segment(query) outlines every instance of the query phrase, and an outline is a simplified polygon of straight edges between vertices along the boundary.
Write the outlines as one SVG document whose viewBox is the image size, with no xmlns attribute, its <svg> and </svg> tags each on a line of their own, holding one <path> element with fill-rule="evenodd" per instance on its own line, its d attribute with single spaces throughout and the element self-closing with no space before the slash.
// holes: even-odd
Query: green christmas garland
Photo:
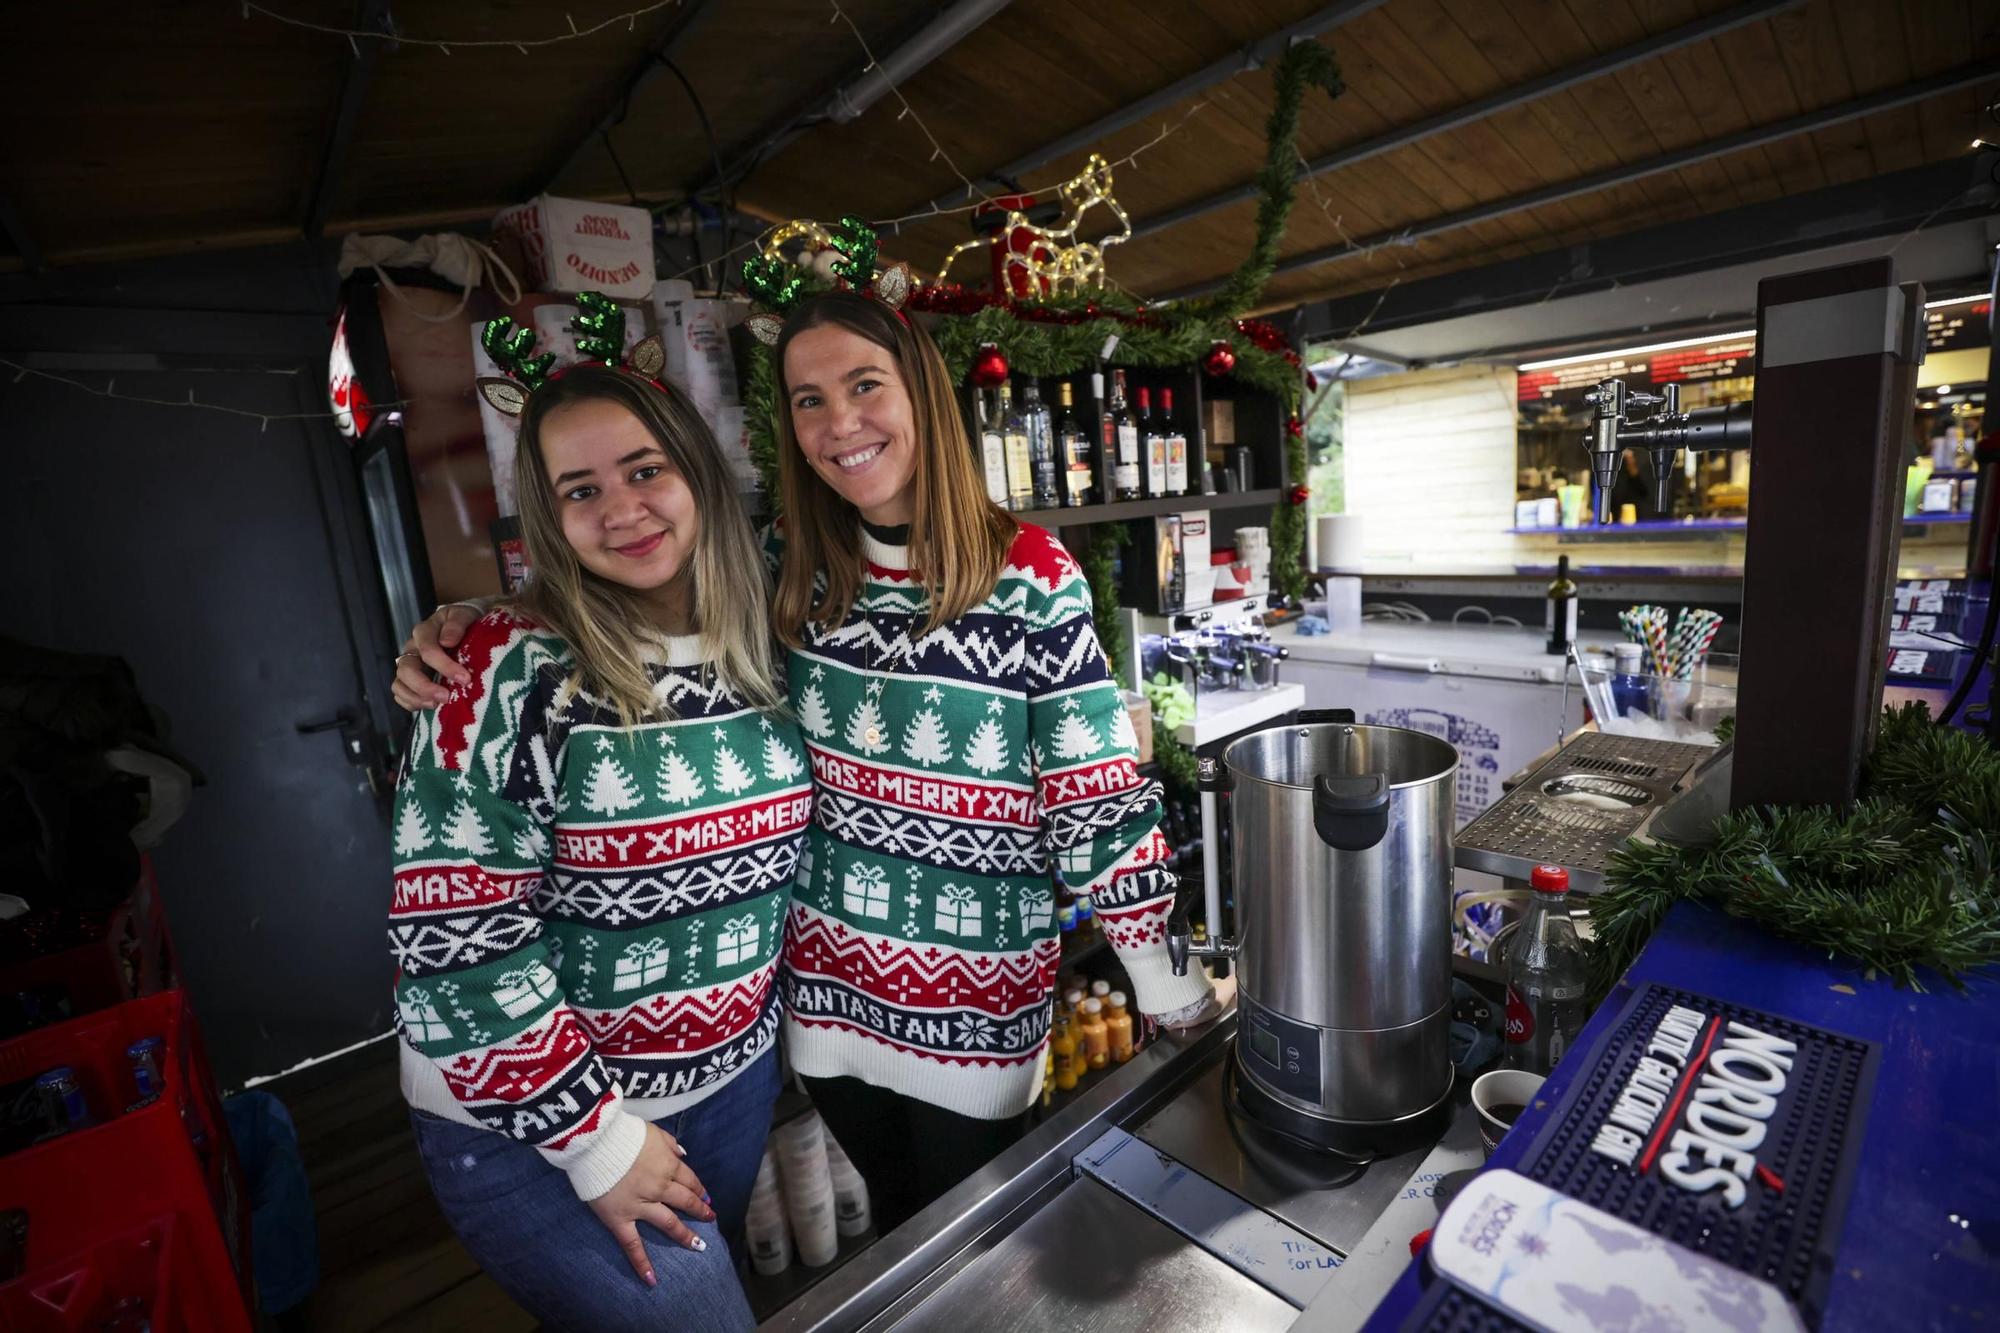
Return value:
<svg viewBox="0 0 2000 1333">
<path fill-rule="evenodd" d="M 1218 344 L 1227 344 L 1236 358 L 1230 374 L 1236 381 L 1279 398 L 1289 426 L 1284 448 L 1287 473 L 1296 489 L 1304 484 L 1307 462 L 1303 432 L 1289 433 L 1301 399 L 1301 372 L 1296 360 L 1252 342 L 1237 329 L 1236 320 L 1257 301 L 1272 274 L 1296 192 L 1298 110 L 1308 90 L 1317 87 L 1336 97 L 1344 88 L 1331 52 L 1313 41 L 1291 46 L 1274 72 L 1275 104 L 1267 123 L 1267 155 L 1257 179 L 1261 195 L 1251 250 L 1215 298 L 1145 312 L 1116 293 L 1100 291 L 938 317 L 932 331 L 955 379 L 963 380 L 981 347 L 995 345 L 1012 369 L 1037 377 L 1069 376 L 1093 368 L 1108 338 L 1117 337 L 1110 364 L 1146 369 L 1180 369 L 1194 364 Z M 753 345 L 742 388 L 749 453 L 769 497 L 776 503 L 775 372 L 769 347 Z M 1280 593 L 1296 600 L 1306 589 L 1303 561 L 1306 509 L 1288 494 L 1276 504 L 1270 522 L 1273 575 Z M 1110 568 L 1125 534 L 1118 525 L 1100 525 L 1081 561 L 1098 608 L 1117 606 L 1117 590 Z M 1193 757 L 1164 728 L 1156 731 L 1156 756 L 1171 779 L 1193 772 Z M 1116 617 L 1102 617 L 1098 629 L 1115 676 L 1121 672 L 1131 648 Z"/>
<path fill-rule="evenodd" d="M 1921 703 L 1886 712 L 1864 773 L 1861 797 L 1849 811 L 1821 807 L 1733 812 L 1716 821 L 1714 842 L 1697 848 L 1632 842 L 1613 854 L 1607 869 L 1607 889 L 1588 905 L 1598 947 L 1592 951 L 1591 992 L 1600 999 L 1608 993 L 1675 902 L 1705 902 L 1785 937 L 1920 991 L 1927 971 L 1962 991 L 1967 974 L 2000 964 L 2000 881 L 1995 858 L 2000 831 L 2000 753 L 1966 732 L 1935 726 Z"/>
</svg>

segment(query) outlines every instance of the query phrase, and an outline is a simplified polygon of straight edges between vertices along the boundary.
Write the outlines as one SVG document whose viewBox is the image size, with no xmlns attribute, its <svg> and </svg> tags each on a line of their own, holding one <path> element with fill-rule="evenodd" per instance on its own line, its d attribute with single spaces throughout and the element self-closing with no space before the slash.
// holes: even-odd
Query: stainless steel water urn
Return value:
<svg viewBox="0 0 2000 1333">
<path fill-rule="evenodd" d="M 1239 1030 L 1235 1055 L 1242 1106 L 1253 1116 L 1326 1144 L 1383 1142 L 1397 1128 L 1426 1120 L 1449 1096 L 1450 930 L 1456 750 L 1441 738 L 1402 728 L 1316 720 L 1352 714 L 1305 714 L 1300 723 L 1264 729 L 1233 742 L 1204 776 L 1230 792 L 1237 935 L 1199 951 L 1235 955 L 1239 972 Z M 1178 967 L 1189 950 L 1179 925 L 1170 943 Z"/>
</svg>

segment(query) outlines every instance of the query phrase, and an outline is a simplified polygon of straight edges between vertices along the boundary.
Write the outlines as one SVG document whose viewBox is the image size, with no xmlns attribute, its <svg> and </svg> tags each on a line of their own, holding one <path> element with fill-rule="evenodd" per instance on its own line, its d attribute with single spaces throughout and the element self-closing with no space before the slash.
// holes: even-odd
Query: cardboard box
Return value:
<svg viewBox="0 0 2000 1333">
<path fill-rule="evenodd" d="M 493 246 L 528 290 L 567 292 L 595 291 L 632 300 L 646 299 L 655 284 L 651 214 L 640 208 L 544 195 L 497 215 L 493 224 Z"/>
<path fill-rule="evenodd" d="M 1229 445 L 1236 443 L 1234 402 L 1230 398 L 1204 398 L 1202 415 L 1203 431 L 1203 443 L 1211 448 Z"/>
</svg>

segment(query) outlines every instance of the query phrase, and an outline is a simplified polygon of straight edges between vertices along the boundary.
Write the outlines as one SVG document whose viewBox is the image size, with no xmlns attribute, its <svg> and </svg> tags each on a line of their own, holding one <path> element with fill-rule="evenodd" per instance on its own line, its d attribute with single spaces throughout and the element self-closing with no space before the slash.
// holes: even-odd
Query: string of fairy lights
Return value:
<svg viewBox="0 0 2000 1333">
<path fill-rule="evenodd" d="M 355 43 L 363 40 L 386 41 L 449 53 L 450 48 L 519 48 L 522 52 L 586 38 L 622 24 L 631 31 L 639 19 L 679 4 L 682 0 L 665 0 L 616 15 L 583 28 L 565 14 L 570 31 L 550 36 L 511 38 L 432 38 L 319 24 L 287 15 L 251 1 L 242 5 L 244 17 L 258 16 Z M 199 411 L 258 423 L 261 434 L 274 423 L 341 420 L 347 414 L 333 411 L 273 413 L 203 400 L 190 390 L 184 400 L 118 391 L 114 375 L 102 385 L 0 356 L 0 374 L 11 373 L 13 384 L 33 380 L 66 386 L 97 398 L 171 409 Z M 897 235 L 905 225 L 954 217 L 997 206 L 988 194 L 973 184 L 899 88 L 890 88 L 900 106 L 896 121 L 911 120 L 932 149 L 931 161 L 943 161 L 965 187 L 971 202 L 953 207 L 930 206 L 911 213 L 873 220 L 870 225 Z M 1109 165 L 1127 168 L 1177 133 L 1210 104 L 1197 101 L 1145 141 Z M 867 60 L 864 73 L 876 69 L 876 57 L 859 28 L 837 0 L 830 0 L 829 24 L 845 23 Z M 753 238 L 720 255 L 666 276 L 680 279 L 758 250 L 761 242 Z M 412 407 L 412 399 L 370 404 L 378 412 Z M 1029 188 L 1030 193 L 1052 190 L 1054 182 Z"/>
</svg>

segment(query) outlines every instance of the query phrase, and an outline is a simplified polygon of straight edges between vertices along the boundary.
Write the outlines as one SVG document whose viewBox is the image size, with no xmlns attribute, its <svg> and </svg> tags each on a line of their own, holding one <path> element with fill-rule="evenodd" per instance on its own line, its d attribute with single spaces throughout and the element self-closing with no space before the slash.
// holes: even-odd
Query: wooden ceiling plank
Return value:
<svg viewBox="0 0 2000 1333">
<path fill-rule="evenodd" d="M 1949 66 L 1972 53 L 1974 37 L 1970 0 L 1931 0 L 1927 4 L 1902 6 L 1901 17 L 1912 70 L 1920 74 Z M 1947 100 L 1923 104 L 1918 110 L 1924 155 L 1930 161 L 1963 150 L 1970 141 L 1960 117 L 1956 115 Z"/>
<path fill-rule="evenodd" d="M 1891 7 L 1897 0 L 1849 0 L 1836 8 L 1838 36 L 1856 92 L 1865 93 L 1906 82 L 1910 77 L 1909 56 L 1901 25 Z M 1921 129 L 1914 111 L 1904 111 L 1892 116 L 1872 117 L 1862 123 L 1876 175 L 1918 164 L 1921 154 Z"/>
<path fill-rule="evenodd" d="M 1820 124 L 1862 118 L 1968 86 L 1986 87 L 2000 78 L 2000 66 L 1989 60 L 1958 66 L 1934 76 L 1810 112 L 1794 120 L 1759 126 L 1717 141 L 1709 141 L 1630 169 L 1633 175 L 1651 174 L 1695 161 L 1722 158 L 1818 128 Z M 1499 217 L 1505 213 L 1540 208 L 1559 199 L 1594 194 L 1622 180 L 1616 175 L 1579 179 L 1553 189 L 1531 191 L 1464 213 L 1436 217 L 1407 231 L 1410 238 L 1419 240 Z M 1289 254 L 1279 261 L 1276 272 L 1295 272 L 1346 258 L 1338 249 Z M 1206 294 L 1220 282 L 1219 277 L 1166 295 L 1166 299 L 1179 299 Z M 1373 238 L 1362 238 L 1364 246 Z"/>
<path fill-rule="evenodd" d="M 1436 154 L 1441 156 L 1459 140 L 1488 171 L 1496 188 L 1487 198 L 1507 193 L 1527 182 L 1545 184 L 1582 173 L 1583 169 L 1558 137 L 1547 132 L 1526 107 L 1513 107 L 1457 131 L 1435 136 Z M 1553 69 L 1546 56 L 1532 57 L 1526 77 L 1504 67 L 1493 47 L 1496 38 L 1504 39 L 1510 25 L 1493 28 L 1477 23 L 1471 29 L 1441 0 L 1419 0 L 1435 15 L 1431 27 L 1443 39 L 1435 43 L 1440 65 L 1450 72 L 1461 93 L 1474 97 L 1502 93 L 1527 79 L 1547 74 Z M 1526 217 L 1516 231 L 1525 241 L 1547 232 L 1539 221 Z M 1567 215 L 1567 208 L 1553 210 L 1558 218 Z"/>
<path fill-rule="evenodd" d="M 1532 109 L 1547 122 L 1558 119 L 1573 127 L 1579 153 L 1594 139 L 1602 142 L 1606 154 L 1592 169 L 1604 169 L 1613 164 L 1641 161 L 1664 151 L 1650 124 L 1616 77 L 1607 75 L 1577 86 L 1546 106 L 1537 103 Z M 1601 50 L 1610 47 L 1613 38 L 1580 23 L 1563 0 L 1530 0 L 1526 9 L 1509 11 L 1525 32 L 1572 31 Z M 1641 183 L 1641 197 L 1654 209 L 1671 210 L 1696 197 L 1683 173 L 1670 173 Z"/>
<path fill-rule="evenodd" d="M 1673 151 L 1702 141 L 1699 121 L 1687 105 L 1664 62 L 1654 61 L 1618 72 L 1615 77 L 1664 150 Z M 1719 208 L 1735 203 L 1735 188 L 1726 171 L 1712 163 L 1697 163 L 1676 174 L 1704 208 Z M 1614 24 L 1643 33 L 1651 30 L 1628 0 L 1567 0 L 1572 11 L 1587 29 L 1594 24 Z"/>
<path fill-rule="evenodd" d="M 1408 7 L 1402 1 L 1354 25 L 1353 40 L 1369 42 L 1390 82 L 1369 88 L 1366 93 L 1399 124 L 1434 116 L 1464 102 L 1466 96 L 1431 54 L 1431 43 L 1446 36 L 1432 28 L 1457 30 L 1421 0 Z M 1479 150 L 1494 148 L 1491 132 L 1477 133 L 1477 126 L 1468 126 L 1452 135 L 1435 135 L 1398 149 L 1379 161 L 1396 164 L 1435 201 L 1433 212 L 1454 208 L 1445 200 L 1471 194 L 1475 201 L 1507 192 L 1505 187 L 1482 160 Z M 1343 169 L 1341 175 L 1367 174 L 1370 162 Z M 1511 235 L 1521 231 L 1517 222 L 1500 230 Z"/>
<path fill-rule="evenodd" d="M 1837 31 L 1837 8 L 1845 0 L 1813 0 L 1805 9 L 1787 12 L 1772 19 L 1772 28 L 1791 84 L 1802 108 L 1827 105 L 1853 98 L 1855 91 Z M 1810 136 L 1828 184 L 1844 183 L 1873 174 L 1873 161 L 1864 128 L 1855 121 L 1818 131 Z"/>
<path fill-rule="evenodd" d="M 1716 43 L 1727 75 L 1754 123 L 1766 123 L 1799 114 L 1803 109 L 1793 89 L 1772 28 L 1766 23 L 1743 28 Z M 1809 135 L 1765 146 L 1764 155 L 1785 194 L 1821 188 L 1827 183 Z"/>
<path fill-rule="evenodd" d="M 1664 63 L 1698 121 L 1705 139 L 1714 139 L 1746 129 L 1755 123 L 1726 74 L 1727 66 L 1715 43 L 1711 42 L 1672 53 Z M 1775 169 L 1759 149 L 1718 160 L 1733 182 L 1737 197 L 1745 202 L 1760 202 L 1780 192 Z"/>
</svg>

